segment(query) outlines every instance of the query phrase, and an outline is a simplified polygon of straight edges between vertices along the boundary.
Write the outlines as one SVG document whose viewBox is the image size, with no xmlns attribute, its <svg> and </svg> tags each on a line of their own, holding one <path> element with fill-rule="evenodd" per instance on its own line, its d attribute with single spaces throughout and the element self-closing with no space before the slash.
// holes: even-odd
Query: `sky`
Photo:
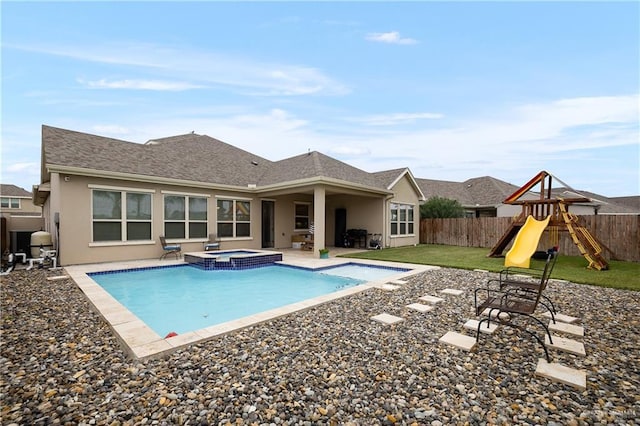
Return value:
<svg viewBox="0 0 640 426">
<path fill-rule="evenodd" d="M 210 136 L 273 161 L 316 150 L 369 172 L 409 167 L 414 177 L 461 182 L 487 175 L 520 186 L 544 169 L 571 187 L 610 197 L 640 195 L 640 2 L 602 2 L 432 2 L 23 2 L 1 1 L 2 94 L 1 127 L 1 182 L 29 189 L 40 182 L 41 125 L 46 125 L 139 143 L 149 140 L 194 132 Z"/>
</svg>

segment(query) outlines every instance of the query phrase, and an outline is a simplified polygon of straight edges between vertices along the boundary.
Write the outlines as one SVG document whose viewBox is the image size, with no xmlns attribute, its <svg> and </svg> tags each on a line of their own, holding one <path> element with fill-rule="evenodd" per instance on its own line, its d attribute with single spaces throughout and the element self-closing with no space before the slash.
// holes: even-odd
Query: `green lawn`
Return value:
<svg viewBox="0 0 640 426">
<path fill-rule="evenodd" d="M 489 248 L 475 248 L 439 245 L 420 244 L 422 245 L 379 250 L 375 250 L 345 255 L 347 257 L 433 265 L 464 269 L 480 269 L 498 272 L 503 269 L 504 258 L 487 258 Z M 640 291 L 640 263 L 633 262 L 609 261 L 609 270 L 601 271 L 587 269 L 588 262 L 582 256 L 564 256 L 560 255 L 553 271 L 552 278 L 567 280 L 576 283 L 581 283 L 613 288 Z M 532 260 L 531 268 L 543 269 L 545 261 Z"/>
</svg>

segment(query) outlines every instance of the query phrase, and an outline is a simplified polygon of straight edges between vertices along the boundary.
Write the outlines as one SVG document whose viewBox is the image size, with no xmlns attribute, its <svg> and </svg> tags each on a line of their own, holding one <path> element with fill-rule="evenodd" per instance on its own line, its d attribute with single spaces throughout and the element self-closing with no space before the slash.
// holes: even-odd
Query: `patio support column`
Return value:
<svg viewBox="0 0 640 426">
<path fill-rule="evenodd" d="M 324 186 L 315 186 L 314 191 L 314 255 L 319 257 L 319 250 L 325 247 L 325 231 L 326 227 L 325 218 L 325 190 Z"/>
</svg>

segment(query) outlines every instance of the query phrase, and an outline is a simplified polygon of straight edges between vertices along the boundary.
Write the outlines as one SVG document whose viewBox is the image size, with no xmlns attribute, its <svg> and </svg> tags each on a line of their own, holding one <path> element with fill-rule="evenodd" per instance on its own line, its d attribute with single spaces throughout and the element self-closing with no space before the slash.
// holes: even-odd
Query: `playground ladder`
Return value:
<svg viewBox="0 0 640 426">
<path fill-rule="evenodd" d="M 604 270 L 608 269 L 608 263 L 601 254 L 602 250 L 601 246 L 593 235 L 591 235 L 587 228 L 582 225 L 578 216 L 572 214 L 567 211 L 566 206 L 564 202 L 560 202 L 559 206 L 562 216 L 573 241 L 578 248 L 582 255 L 589 263 L 589 268 L 594 268 L 598 270 Z"/>
</svg>

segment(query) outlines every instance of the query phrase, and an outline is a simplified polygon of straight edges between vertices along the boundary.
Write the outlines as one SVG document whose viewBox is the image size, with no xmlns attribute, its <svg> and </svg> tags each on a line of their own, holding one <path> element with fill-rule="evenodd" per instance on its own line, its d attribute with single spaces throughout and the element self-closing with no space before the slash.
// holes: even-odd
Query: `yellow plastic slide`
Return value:
<svg viewBox="0 0 640 426">
<path fill-rule="evenodd" d="M 536 250 L 541 236 L 548 224 L 550 217 L 549 215 L 545 220 L 540 221 L 529 215 L 524 224 L 516 236 L 513 246 L 506 255 L 505 260 L 505 267 L 511 267 L 530 268 L 530 259 Z"/>
</svg>

